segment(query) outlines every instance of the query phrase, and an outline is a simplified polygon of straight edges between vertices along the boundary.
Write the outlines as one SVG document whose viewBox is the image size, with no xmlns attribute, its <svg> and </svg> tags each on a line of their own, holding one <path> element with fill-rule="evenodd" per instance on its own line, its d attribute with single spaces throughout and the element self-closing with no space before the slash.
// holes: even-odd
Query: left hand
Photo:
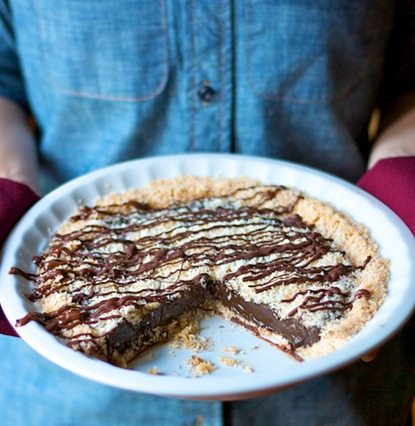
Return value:
<svg viewBox="0 0 415 426">
<path fill-rule="evenodd" d="M 415 156 L 415 135 L 412 135 L 411 140 L 396 138 L 398 139 L 390 140 L 380 139 L 374 146 L 370 155 L 368 163 L 368 168 L 372 167 L 379 161 L 383 159 L 397 157 Z"/>
<path fill-rule="evenodd" d="M 374 360 L 379 352 L 379 349 L 376 349 L 367 353 L 361 357 L 361 360 L 365 362 L 370 362 Z"/>
<path fill-rule="evenodd" d="M 415 156 L 415 92 L 410 92 L 397 100 L 385 111 L 380 124 L 380 132 L 376 139 L 371 152 L 368 163 L 368 168 L 373 167 L 379 160 L 389 158 L 396 157 Z"/>
</svg>

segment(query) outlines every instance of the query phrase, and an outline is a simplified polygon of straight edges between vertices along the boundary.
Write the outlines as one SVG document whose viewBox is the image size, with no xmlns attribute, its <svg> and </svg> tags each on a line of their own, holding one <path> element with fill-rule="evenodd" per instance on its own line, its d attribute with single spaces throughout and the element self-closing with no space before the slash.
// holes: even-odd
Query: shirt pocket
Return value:
<svg viewBox="0 0 415 426">
<path fill-rule="evenodd" d="M 259 97 L 270 100 L 291 102 L 323 104 L 337 101 L 351 93 L 366 77 L 380 73 L 391 18 L 393 14 L 391 2 L 379 1 L 371 1 L 351 2 L 347 0 L 332 2 L 324 0 L 299 0 L 294 2 L 290 0 L 247 0 L 244 16 L 245 34 L 246 76 L 248 85 Z"/>
<path fill-rule="evenodd" d="M 165 0 L 52 0 L 34 0 L 37 14 L 37 22 L 42 56 L 46 75 L 53 87 L 59 91 L 72 96 L 118 101 L 144 101 L 155 97 L 162 92 L 166 85 L 168 77 L 168 56 Z"/>
</svg>

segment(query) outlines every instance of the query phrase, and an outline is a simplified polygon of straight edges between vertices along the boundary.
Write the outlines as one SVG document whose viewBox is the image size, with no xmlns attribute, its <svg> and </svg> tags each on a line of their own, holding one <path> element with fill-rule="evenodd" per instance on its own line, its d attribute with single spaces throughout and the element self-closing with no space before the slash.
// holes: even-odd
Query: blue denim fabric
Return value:
<svg viewBox="0 0 415 426">
<path fill-rule="evenodd" d="M 367 149 L 366 129 L 379 89 L 387 47 L 394 19 L 394 2 L 385 0 L 367 1 L 250 0 L 242 1 L 220 0 L 59 0 L 9 1 L 10 11 L 4 5 L 4 23 L 0 36 L 7 40 L 0 57 L 9 71 L 0 81 L 0 93 L 23 103 L 22 92 L 26 91 L 26 100 L 37 120 L 41 133 L 39 147 L 42 164 L 55 184 L 91 170 L 118 161 L 152 155 L 186 152 L 234 152 L 267 156 L 301 162 L 353 180 L 364 172 L 364 154 Z M 214 90 L 209 100 L 199 95 L 207 86 Z M 21 66 L 23 77 L 13 71 Z"/>
<path fill-rule="evenodd" d="M 296 0 L 17 0 L 0 0 L 0 95 L 13 100 L 31 110 L 39 126 L 39 153 L 47 188 L 94 169 L 119 161 L 151 155 L 191 152 L 236 152 L 292 160 L 316 167 L 354 181 L 362 173 L 367 145 L 366 128 L 380 90 L 386 54 L 395 19 L 395 3 L 387 0 Z M 0 425 L 60 425 L 194 425 L 204 417 L 205 425 L 222 425 L 222 407 L 220 403 L 187 402 L 123 392 L 78 378 L 45 361 L 17 339 L 1 336 L 0 341 Z M 407 407 L 412 388 L 407 387 L 399 409 L 398 401 L 385 412 L 371 406 L 368 416 L 360 415 L 348 398 L 349 410 L 344 410 L 344 393 L 338 391 L 347 380 L 331 376 L 257 402 L 237 403 L 231 408 L 235 425 L 308 424 L 364 424 L 367 417 L 377 425 L 399 424 L 393 413 Z M 394 370 L 394 381 L 388 381 L 384 370 L 374 367 L 366 374 L 358 365 L 348 377 L 347 392 L 353 392 L 356 377 L 376 377 L 376 384 L 385 383 L 389 392 L 382 395 L 381 403 L 395 393 L 397 369 L 407 358 L 408 349 L 397 342 L 399 350 L 388 352 L 388 366 Z M 342 413 L 341 417 L 325 422 L 313 405 L 324 402 L 324 395 L 335 395 L 329 406 L 332 413 Z M 359 387 L 358 399 L 365 390 Z"/>
<path fill-rule="evenodd" d="M 280 394 L 238 402 L 224 410 L 230 413 L 234 425 L 241 426 L 323 426 L 408 426 L 410 409 L 415 393 L 415 368 L 414 357 L 415 353 L 414 326 L 409 326 L 382 348 L 375 360 L 369 363 L 361 361 L 338 371 L 293 387 Z"/>
<path fill-rule="evenodd" d="M 0 378 L 0 425 L 8 426 L 121 426 L 222 426 L 222 409 L 220 403 L 186 401 L 170 398 L 165 398 L 114 389 L 76 376 L 47 361 L 33 351 L 20 339 L 0 335 Z"/>
</svg>

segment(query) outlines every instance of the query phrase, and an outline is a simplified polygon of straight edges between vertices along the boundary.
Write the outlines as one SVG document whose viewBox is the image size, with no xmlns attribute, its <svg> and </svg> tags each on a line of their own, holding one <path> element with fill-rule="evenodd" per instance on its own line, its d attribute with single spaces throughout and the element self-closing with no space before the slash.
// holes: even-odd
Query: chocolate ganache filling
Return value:
<svg viewBox="0 0 415 426">
<path fill-rule="evenodd" d="M 320 339 L 320 325 L 310 322 L 310 315 L 335 319 L 351 308 L 358 297 L 371 297 L 367 290 L 355 291 L 353 286 L 338 283 L 351 280 L 356 272 L 362 270 L 370 260 L 359 266 L 351 265 L 344 254 L 293 211 L 301 196 L 293 192 L 288 202 L 276 204 L 275 199 L 288 190 L 281 186 L 267 185 L 242 188 L 226 196 L 203 198 L 158 209 L 133 201 L 117 204 L 83 208 L 69 220 L 74 226 L 67 232 L 54 235 L 45 253 L 33 258 L 38 270 L 33 275 L 14 268 L 10 271 L 36 283 L 28 298 L 44 307 L 42 313 L 31 313 L 17 322 L 21 326 L 32 320 L 38 321 L 73 348 L 113 362 L 115 352 L 122 353 L 134 346 L 136 354 L 156 342 L 152 330 L 162 327 L 184 313 L 194 310 L 209 298 L 216 300 L 232 313 L 232 319 L 254 330 L 265 329 L 283 336 L 288 343 L 283 349 L 294 354 L 297 348 L 309 346 Z M 278 291 L 283 288 L 293 288 L 289 297 L 282 297 Z M 59 300 L 57 309 L 49 308 L 54 300 Z"/>
</svg>

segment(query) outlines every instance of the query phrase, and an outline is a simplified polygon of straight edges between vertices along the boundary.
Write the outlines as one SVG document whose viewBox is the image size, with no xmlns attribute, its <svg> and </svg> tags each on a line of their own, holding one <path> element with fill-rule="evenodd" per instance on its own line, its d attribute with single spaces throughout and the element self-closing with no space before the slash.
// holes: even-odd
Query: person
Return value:
<svg viewBox="0 0 415 426">
<path fill-rule="evenodd" d="M 108 0 L 12 1 L 0 0 L 0 178 L 1 202 L 11 204 L 4 186 L 25 184 L 36 192 L 46 193 L 59 184 L 94 169 L 123 160 L 161 154 L 189 152 L 234 152 L 291 160 L 321 169 L 354 182 L 364 174 L 367 164 L 379 167 L 390 157 L 414 156 L 415 106 L 414 84 L 415 66 L 415 8 L 412 2 L 368 1 L 270 1 L 198 0 L 180 1 Z M 0 336 L 0 360 L 1 378 L 0 409 L 2 425 L 198 425 L 318 425 L 402 425 L 406 421 L 414 392 L 413 340 L 407 327 L 383 348 L 372 363 L 359 362 L 339 371 L 263 398 L 232 403 L 183 401 L 116 390 L 72 375 L 38 356 L 18 338 Z M 376 143 L 370 147 L 367 135 L 368 122 L 375 107 L 380 105 L 384 116 Z M 38 127 L 35 135 L 27 119 L 30 114 Z"/>
</svg>

